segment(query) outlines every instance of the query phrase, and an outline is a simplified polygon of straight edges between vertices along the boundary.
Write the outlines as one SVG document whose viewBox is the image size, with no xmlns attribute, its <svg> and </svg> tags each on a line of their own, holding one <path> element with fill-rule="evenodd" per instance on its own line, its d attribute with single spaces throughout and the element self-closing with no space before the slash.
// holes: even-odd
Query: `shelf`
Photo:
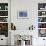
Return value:
<svg viewBox="0 0 46 46">
<path fill-rule="evenodd" d="M 8 37 L 8 22 L 9 24 L 8 19 L 8 3 L 0 3 L 0 28 L 1 32 L 0 30 L 0 35 L 5 35 L 5 37 Z"/>
<path fill-rule="evenodd" d="M 41 37 L 46 37 L 46 3 L 38 3 L 38 36 Z"/>
<path fill-rule="evenodd" d="M 37 22 L 40 23 L 46 23 L 46 22 Z"/>
<path fill-rule="evenodd" d="M 46 17 L 46 15 L 42 16 L 37 16 L 40 17 Z"/>
<path fill-rule="evenodd" d="M 0 16 L 1 17 L 9 17 L 7 16 Z"/>
<path fill-rule="evenodd" d="M 46 10 L 37 10 L 40 11 L 46 11 Z"/>
<path fill-rule="evenodd" d="M 0 22 L 1 23 L 9 23 L 7 22 Z"/>
<path fill-rule="evenodd" d="M 37 28 L 40 29 L 46 29 L 46 28 Z"/>
<path fill-rule="evenodd" d="M 1 11 L 9 11 L 7 10 L 0 10 Z"/>
</svg>

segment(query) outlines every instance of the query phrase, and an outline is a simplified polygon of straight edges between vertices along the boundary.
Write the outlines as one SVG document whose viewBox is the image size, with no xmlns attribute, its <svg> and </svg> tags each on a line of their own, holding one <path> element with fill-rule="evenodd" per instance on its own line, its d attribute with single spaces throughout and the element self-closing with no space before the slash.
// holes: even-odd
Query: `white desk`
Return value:
<svg viewBox="0 0 46 46">
<path fill-rule="evenodd" d="M 37 37 L 37 32 L 34 31 L 34 30 L 15 30 L 15 31 L 14 30 L 9 30 L 11 32 L 11 45 L 14 45 L 15 44 L 15 39 L 14 39 L 15 38 L 15 35 L 19 34 L 18 35 L 31 35 L 31 36 L 36 36 Z M 35 39 L 35 38 L 34 39 Z M 37 40 L 36 40 L 37 41 Z M 37 42 L 36 43 L 37 43 Z"/>
<path fill-rule="evenodd" d="M 15 35 L 19 34 L 20 35 L 31 35 L 32 37 L 32 31 L 30 30 L 17 30 L 13 31 L 15 30 L 10 30 L 11 34 L 11 45 L 14 45 L 14 41 L 15 43 L 14 39 Z"/>
</svg>

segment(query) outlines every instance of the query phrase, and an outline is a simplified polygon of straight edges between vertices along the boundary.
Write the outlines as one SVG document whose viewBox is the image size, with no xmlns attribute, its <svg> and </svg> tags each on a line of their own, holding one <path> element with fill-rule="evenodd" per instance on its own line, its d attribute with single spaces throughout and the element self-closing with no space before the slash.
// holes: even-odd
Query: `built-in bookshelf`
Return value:
<svg viewBox="0 0 46 46">
<path fill-rule="evenodd" d="M 46 3 L 38 3 L 38 27 L 39 37 L 46 37 Z"/>
<path fill-rule="evenodd" d="M 0 35 L 5 35 L 5 37 L 8 37 L 8 3 L 0 3 Z"/>
</svg>

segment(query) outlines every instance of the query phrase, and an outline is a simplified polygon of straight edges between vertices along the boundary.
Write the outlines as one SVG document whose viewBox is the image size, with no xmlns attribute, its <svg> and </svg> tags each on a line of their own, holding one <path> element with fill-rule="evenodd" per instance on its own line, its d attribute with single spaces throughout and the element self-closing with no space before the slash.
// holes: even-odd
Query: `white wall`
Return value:
<svg viewBox="0 0 46 46">
<path fill-rule="evenodd" d="M 33 25 L 31 24 L 35 25 L 37 22 L 37 12 L 36 14 L 37 10 L 37 2 L 29 0 L 12 0 L 11 3 L 11 17 L 12 15 L 11 19 L 12 21 L 10 22 L 12 22 L 16 25 L 17 29 L 19 28 L 23 28 L 24 31 L 25 27 L 29 28 L 29 26 Z M 29 19 L 17 19 L 17 14 L 18 16 L 17 12 L 22 10 L 26 10 L 28 13 Z"/>
</svg>

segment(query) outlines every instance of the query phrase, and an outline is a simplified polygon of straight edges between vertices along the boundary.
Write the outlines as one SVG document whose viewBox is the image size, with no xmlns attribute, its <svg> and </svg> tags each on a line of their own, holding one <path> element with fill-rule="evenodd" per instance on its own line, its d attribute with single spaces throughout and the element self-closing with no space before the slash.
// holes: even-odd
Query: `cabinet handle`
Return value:
<svg viewBox="0 0 46 46">
<path fill-rule="evenodd" d="M 43 40 L 45 40 L 44 38 Z"/>
<path fill-rule="evenodd" d="M 2 38 L 1 40 L 3 40 Z"/>
</svg>

